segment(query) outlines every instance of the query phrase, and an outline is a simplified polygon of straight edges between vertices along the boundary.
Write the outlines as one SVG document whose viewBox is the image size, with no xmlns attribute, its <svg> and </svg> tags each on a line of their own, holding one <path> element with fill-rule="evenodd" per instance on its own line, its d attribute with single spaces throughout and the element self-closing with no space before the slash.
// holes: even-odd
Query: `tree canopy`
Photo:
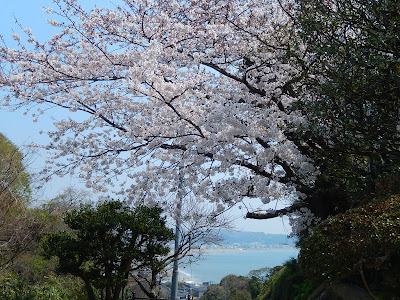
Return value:
<svg viewBox="0 0 400 300">
<path fill-rule="evenodd" d="M 398 204 L 385 201 L 399 193 L 400 143 L 399 104 L 400 96 L 400 7 L 395 0 L 307 0 L 139 1 L 121 0 L 104 8 L 84 9 L 78 0 L 54 0 L 54 8 L 46 9 L 51 17 L 48 24 L 58 32 L 46 42 L 39 42 L 29 28 L 13 33 L 16 48 L 0 46 L 0 88 L 7 94 L 1 100 L 2 106 L 38 111 L 33 114 L 34 120 L 54 107 L 68 111 L 69 116 L 55 123 L 55 129 L 48 133 L 53 142 L 43 146 L 53 154 L 44 175 L 77 175 L 96 191 L 112 191 L 141 204 L 161 203 L 178 217 L 182 213 L 175 203 L 189 195 L 199 203 L 205 200 L 215 203 L 216 210 L 205 215 L 194 209 L 184 217 L 194 224 L 200 219 L 213 222 L 218 214 L 239 202 L 245 202 L 249 218 L 266 219 L 284 215 L 291 215 L 292 231 L 302 237 L 303 259 L 306 263 L 315 257 L 310 253 L 327 250 L 315 261 L 333 277 L 340 277 L 361 260 L 360 267 L 369 259 L 361 255 L 349 257 L 349 246 L 356 242 L 357 254 L 370 246 L 381 254 L 380 242 L 397 253 L 397 240 L 391 240 L 387 226 L 394 230 L 398 227 L 397 215 L 389 210 Z M 339 250 L 348 263 L 343 270 L 337 260 L 332 271 L 327 263 L 332 253 Z M 260 199 L 263 204 L 280 201 L 273 210 L 257 204 Z M 77 237 L 68 234 L 58 238 L 71 244 Z M 347 231 L 349 226 L 361 231 L 358 237 Z M 384 261 L 393 264 L 395 253 Z M 335 230 L 344 234 L 337 241 Z M 324 219 L 312 234 L 311 228 Z M 186 241 L 191 246 L 190 234 Z M 375 227 L 366 225 L 370 220 Z"/>
<path fill-rule="evenodd" d="M 334 190 L 344 200 L 339 210 L 343 211 L 358 204 L 364 200 L 378 195 L 383 190 L 378 187 L 384 181 L 390 182 L 399 175 L 399 104 L 400 99 L 399 44 L 398 28 L 400 23 L 400 10 L 396 1 L 368 1 L 360 0 L 327 2 L 299 0 L 298 19 L 300 26 L 300 35 L 313 55 L 307 66 L 309 72 L 316 76 L 304 78 L 304 85 L 308 87 L 309 93 L 307 97 L 296 104 L 310 120 L 308 126 L 299 130 L 303 139 L 308 143 L 310 155 L 318 165 L 321 172 L 318 184 L 325 184 L 325 189 Z M 393 185 L 388 193 L 397 193 L 400 191 Z"/>
<path fill-rule="evenodd" d="M 40 43 L 29 29 L 12 35 L 18 46 L 14 49 L 5 45 L 0 48 L 1 63 L 0 86 L 9 94 L 1 100 L 4 106 L 31 108 L 39 103 L 36 119 L 50 107 L 63 108 L 71 112 L 70 117 L 56 123 L 56 129 L 49 133 L 53 141 L 45 148 L 55 153 L 45 172 L 59 175 L 74 174 L 86 180 L 87 186 L 100 191 L 111 189 L 135 199 L 160 199 L 176 192 L 179 186 L 194 195 L 198 201 L 207 200 L 218 204 L 215 214 L 238 202 L 257 198 L 266 204 L 272 201 L 291 202 L 286 208 L 275 210 L 249 209 L 248 217 L 263 219 L 294 213 L 299 216 L 294 224 L 294 232 L 300 231 L 319 219 L 344 211 L 360 203 L 368 193 L 375 193 L 375 186 L 391 176 L 398 176 L 399 157 L 398 128 L 399 73 L 398 64 L 398 31 L 399 11 L 395 1 L 275 1 L 271 0 L 249 1 L 230 0 L 224 1 L 121 1 L 106 8 L 85 9 L 75 0 L 55 0 L 55 8 L 46 10 L 54 18 L 48 22 L 59 32 L 46 42 Z"/>
<path fill-rule="evenodd" d="M 236 300 L 241 299 L 245 300 L 252 299 L 251 293 L 249 292 L 250 288 L 250 278 L 243 276 L 237 276 L 232 274 L 224 277 L 219 284 L 213 284 L 208 287 L 206 292 L 202 295 L 201 300 L 218 300 L 229 299 Z"/>
<path fill-rule="evenodd" d="M 56 106 L 69 110 L 72 117 L 58 122 L 55 130 L 50 133 L 53 142 L 46 147 L 64 160 L 52 160 L 47 171 L 61 174 L 79 174 L 93 189 L 104 190 L 117 182 L 115 178 L 127 178 L 115 187 L 121 193 L 137 195 L 143 191 L 150 200 L 176 191 L 179 183 L 195 194 L 197 198 L 217 202 L 221 211 L 226 203 L 231 205 L 246 198 L 261 198 L 265 203 L 285 197 L 303 198 L 304 187 L 312 185 L 317 171 L 311 162 L 285 134 L 287 124 L 302 120 L 303 116 L 287 111 L 290 104 L 296 100 L 290 93 L 292 83 L 299 71 L 291 63 L 285 52 L 295 26 L 283 9 L 291 5 L 284 3 L 282 8 L 277 1 L 235 1 L 139 2 L 123 1 L 112 8 L 97 8 L 86 12 L 76 0 L 56 1 L 56 8 L 49 11 L 55 20 L 48 22 L 60 32 L 42 45 L 28 28 L 21 36 L 16 32 L 13 37 L 19 45 L 18 49 L 1 48 L 1 87 L 8 90 L 9 97 L 3 98 L 3 105 L 30 106 L 39 101 L 41 107 L 35 117 L 45 112 L 42 107 Z M 78 119 L 72 119 L 75 111 L 81 112 Z"/>
<path fill-rule="evenodd" d="M 173 232 L 165 226 L 165 218 L 160 216 L 162 210 L 158 207 L 149 207 L 141 206 L 132 210 L 118 201 L 110 201 L 99 204 L 96 208 L 89 205 L 82 205 L 78 208 L 66 213 L 64 220 L 73 232 L 62 231 L 48 235 L 44 240 L 42 246 L 45 255 L 49 257 L 54 256 L 58 257 L 58 270 L 63 273 L 68 273 L 81 278 L 85 282 L 88 298 L 92 300 L 96 299 L 94 288 L 105 291 L 105 300 L 117 300 L 127 283 L 129 274 L 137 279 L 139 272 L 149 273 L 144 278 L 148 278 L 148 285 L 139 279 L 137 281 L 150 298 L 155 298 L 156 294 L 153 289 L 157 283 L 159 273 L 166 267 L 161 258 L 169 253 L 168 242 L 173 239 Z"/>
</svg>

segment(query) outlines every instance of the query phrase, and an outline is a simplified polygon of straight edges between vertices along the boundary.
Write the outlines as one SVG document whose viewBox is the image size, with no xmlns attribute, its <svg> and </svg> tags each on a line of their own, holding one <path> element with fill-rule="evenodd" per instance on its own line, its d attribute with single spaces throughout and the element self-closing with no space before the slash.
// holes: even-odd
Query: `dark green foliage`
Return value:
<svg viewBox="0 0 400 300">
<path fill-rule="evenodd" d="M 249 274 L 250 279 L 249 284 L 249 291 L 253 299 L 258 299 L 264 294 L 266 290 L 270 289 L 274 280 L 271 280 L 277 272 L 278 273 L 284 266 L 275 266 L 273 267 L 266 267 L 255 270 L 250 271 Z"/>
<path fill-rule="evenodd" d="M 310 295 L 312 294 L 316 287 L 316 286 L 315 282 L 309 279 L 305 279 L 305 280 L 298 284 L 294 286 L 296 290 L 296 295 L 294 298 L 294 300 L 307 300 Z"/>
<path fill-rule="evenodd" d="M 282 268 L 264 283 L 262 290 L 257 298 L 261 300 L 270 299 L 271 295 L 271 293 L 274 288 L 275 283 L 278 281 L 283 272 L 284 272 L 285 269 L 282 265 Z"/>
<path fill-rule="evenodd" d="M 35 290 L 32 288 L 27 288 L 28 286 L 25 282 L 12 277 L 3 279 L 1 283 L 2 283 L 0 291 L 0 297 L 1 299 L 10 300 L 28 300 L 37 298 L 37 294 Z"/>
<path fill-rule="evenodd" d="M 298 300 L 306 300 L 316 287 L 314 282 L 306 278 L 299 266 L 297 259 L 291 259 L 282 266 L 278 266 L 273 268 L 276 272 L 263 284 L 262 290 L 256 299 L 261 300 L 279 300 L 283 299 Z"/>
<path fill-rule="evenodd" d="M 44 240 L 42 245 L 44 254 L 48 257 L 58 256 L 58 271 L 80 277 L 85 283 L 89 299 L 95 299 L 94 288 L 105 291 L 105 299 L 118 299 L 119 295 L 127 283 L 128 276 L 132 270 L 139 270 L 150 268 L 153 276 L 161 271 L 165 266 L 159 261 L 159 257 L 166 255 L 169 251 L 167 244 L 173 237 L 172 231 L 165 226 L 165 218 L 161 217 L 162 210 L 158 207 L 151 208 L 142 206 L 133 210 L 118 201 L 108 201 L 95 207 L 88 205 L 82 205 L 78 208 L 66 213 L 64 221 L 74 232 L 61 231 L 57 233 L 48 235 Z"/>
<path fill-rule="evenodd" d="M 323 218 L 345 211 L 381 193 L 399 193 L 399 185 L 391 185 L 391 189 L 384 190 L 378 188 L 379 184 L 391 180 L 398 182 L 400 161 L 399 109 L 400 103 L 400 28 L 400 7 L 395 0 L 374 1 L 364 0 L 341 0 L 337 1 L 297 0 L 297 18 L 300 34 L 307 47 L 307 62 L 301 62 L 304 74 L 301 84 L 307 95 L 298 104 L 296 109 L 300 109 L 310 122 L 307 128 L 298 127 L 296 131 L 299 149 L 314 160 L 321 173 L 308 200 L 316 213 Z"/>
<path fill-rule="evenodd" d="M 364 206 L 330 218 L 325 221 L 316 228 L 311 235 L 301 242 L 300 260 L 305 273 L 316 281 L 327 280 L 333 281 L 338 279 L 345 278 L 353 274 L 359 274 L 361 266 L 370 270 L 363 271 L 370 275 L 372 271 L 382 270 L 391 281 L 390 286 L 400 286 L 400 278 L 397 273 L 398 267 L 398 261 L 397 257 L 400 252 L 400 196 L 393 196 L 383 200 L 377 200 L 372 204 Z M 384 281 L 381 277 L 373 279 Z"/>
<path fill-rule="evenodd" d="M 250 278 L 249 285 L 249 291 L 251 295 L 251 298 L 254 299 L 261 293 L 263 286 L 263 282 L 258 279 L 258 278 L 254 276 Z"/>
<path fill-rule="evenodd" d="M 390 287 L 400 286 L 398 277 L 394 271 L 399 251 L 398 196 L 390 196 L 400 194 L 400 131 L 399 127 L 400 87 L 400 6 L 397 0 L 340 0 L 336 1 L 296 0 L 297 12 L 295 16 L 301 38 L 307 46 L 307 60 L 302 66 L 304 72 L 301 85 L 307 95 L 294 108 L 302 111 L 309 121 L 309 126 L 296 128 L 299 149 L 313 159 L 321 172 L 307 200 L 314 213 L 326 220 L 314 230 L 311 236 L 303 234 L 299 244 L 301 248 L 300 259 L 304 272 L 318 282 L 343 278 L 362 285 L 361 270 L 368 283 L 378 283 L 382 289 L 390 276 Z"/>
<path fill-rule="evenodd" d="M 266 289 L 265 289 L 262 297 L 259 298 L 262 300 L 293 300 L 297 295 L 297 291 L 295 287 L 303 282 L 305 278 L 301 271 L 299 267 L 296 259 L 292 259 L 285 263 L 283 268 L 274 275 L 271 278 L 265 285 Z"/>
</svg>

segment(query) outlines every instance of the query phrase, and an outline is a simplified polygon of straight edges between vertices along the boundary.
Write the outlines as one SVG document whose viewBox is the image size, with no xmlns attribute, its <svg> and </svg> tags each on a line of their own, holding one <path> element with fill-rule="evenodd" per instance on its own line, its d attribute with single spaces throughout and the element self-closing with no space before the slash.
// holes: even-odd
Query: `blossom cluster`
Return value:
<svg viewBox="0 0 400 300">
<path fill-rule="evenodd" d="M 88 187 L 101 191 L 113 190 L 130 198 L 146 197 L 155 199 L 176 192 L 180 183 L 198 198 L 217 203 L 220 209 L 248 198 L 260 198 L 264 203 L 290 197 L 297 199 L 305 196 L 298 187 L 302 184 L 312 185 L 317 172 L 312 163 L 288 137 L 289 125 L 306 123 L 300 113 L 290 108 L 302 94 L 292 92 L 296 88 L 294 80 L 300 73 L 286 56 L 296 34 L 289 12 L 292 6 L 290 1 L 258 0 L 200 0 L 196 1 L 154 0 L 123 1 L 112 9 L 99 7 L 86 12 L 76 0 L 55 0 L 58 8 L 46 10 L 55 19 L 48 22 L 60 31 L 45 43 L 38 42 L 30 30 L 25 30 L 26 40 L 15 33 L 14 38 L 19 44 L 18 49 L 0 48 L 0 88 L 8 90 L 10 96 L 3 99 L 2 105 L 12 105 L 41 108 L 34 115 L 35 120 L 50 107 L 58 107 L 69 111 L 69 117 L 57 122 L 53 131 L 49 132 L 52 142 L 44 147 L 52 153 L 45 174 L 75 175 L 85 180 Z"/>
</svg>

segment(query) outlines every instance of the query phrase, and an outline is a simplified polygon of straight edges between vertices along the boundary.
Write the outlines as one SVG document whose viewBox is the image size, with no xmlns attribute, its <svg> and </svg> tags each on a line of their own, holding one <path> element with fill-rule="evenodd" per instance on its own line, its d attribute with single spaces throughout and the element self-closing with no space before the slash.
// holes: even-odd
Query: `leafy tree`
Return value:
<svg viewBox="0 0 400 300">
<path fill-rule="evenodd" d="M 276 266 L 272 267 L 265 267 L 258 269 L 249 271 L 249 277 L 252 278 L 254 277 L 255 278 L 260 281 L 264 281 L 268 280 L 282 268 L 284 266 Z"/>
<path fill-rule="evenodd" d="M 261 293 L 263 285 L 263 281 L 260 280 L 256 277 L 254 276 L 250 278 L 249 285 L 249 290 L 251 297 L 251 299 L 256 299 L 257 296 Z"/>
<path fill-rule="evenodd" d="M 11 266 L 17 257 L 26 251 L 39 241 L 41 235 L 44 227 L 43 219 L 33 210 L 27 208 L 30 200 L 30 176 L 26 170 L 25 165 L 25 155 L 8 139 L 4 135 L 0 134 L 0 269 L 4 269 Z"/>
<path fill-rule="evenodd" d="M 299 34 L 308 48 L 312 59 L 304 65 L 304 71 L 309 74 L 301 80 L 309 95 L 295 105 L 308 117 L 309 125 L 295 129 L 303 154 L 307 151 L 319 167 L 321 174 L 317 180 L 309 201 L 313 198 L 323 206 L 323 217 L 343 213 L 327 220 L 314 229 L 312 235 L 300 244 L 305 273 L 316 281 L 323 279 L 348 278 L 353 274 L 359 274 L 357 279 L 368 288 L 367 280 L 386 286 L 384 277 L 376 268 L 382 267 L 388 275 L 397 264 L 398 249 L 394 249 L 397 241 L 379 233 L 384 228 L 388 233 L 397 231 L 396 213 L 391 208 L 396 206 L 397 196 L 389 196 L 399 194 L 399 104 L 400 99 L 399 38 L 400 11 L 397 1 L 366 1 L 362 0 L 340 1 L 299 1 L 295 17 L 299 24 Z M 399 285 L 397 277 L 393 276 L 389 289 Z"/>
<path fill-rule="evenodd" d="M 294 85 L 293 93 L 302 96 L 290 106 L 293 112 L 299 112 L 308 121 L 290 124 L 286 136 L 293 141 L 301 152 L 311 159 L 320 172 L 316 179 L 312 188 L 307 191 L 306 205 L 318 217 L 323 219 L 367 202 L 372 198 L 381 194 L 399 194 L 398 185 L 400 157 L 399 140 L 399 106 L 400 92 L 398 88 L 400 83 L 399 62 L 399 38 L 398 34 L 400 10 L 397 1 L 366 1 L 362 0 L 340 1 L 309 1 L 297 0 L 294 11 L 286 10 L 296 24 L 298 35 L 288 50 L 288 56 L 296 58 L 298 67 L 302 70 L 297 82 L 301 86 Z M 305 222 L 299 230 L 312 226 L 314 222 Z M 260 217 L 268 218 L 276 213 L 270 213 Z M 299 52 L 306 48 L 306 52 L 299 56 Z M 291 210 L 285 208 L 283 214 Z"/>
<path fill-rule="evenodd" d="M 252 296 L 250 292 L 250 283 L 249 285 L 250 280 L 248 277 L 232 275 L 226 275 L 221 281 L 217 286 L 217 284 L 209 286 L 207 290 L 201 298 L 202 300 L 221 299 L 252 299 Z"/>
<path fill-rule="evenodd" d="M 168 254 L 169 250 L 167 244 L 173 237 L 172 231 L 165 226 L 165 218 L 161 217 L 162 208 L 141 206 L 131 210 L 119 201 L 109 201 L 94 207 L 87 205 L 82 205 L 77 209 L 67 212 L 64 219 L 66 223 L 74 232 L 63 231 L 48 235 L 43 242 L 43 249 L 46 256 L 50 257 L 54 256 L 58 257 L 58 270 L 62 273 L 69 273 L 80 278 L 84 281 L 89 299 L 95 299 L 95 288 L 105 291 L 105 300 L 118 299 L 127 283 L 128 276 L 132 275 L 149 297 L 155 298 L 154 289 L 157 283 L 157 276 L 165 267 L 160 258 Z M 148 269 L 150 273 L 147 287 L 138 277 L 137 272 L 146 272 Z"/>
<path fill-rule="evenodd" d="M 300 217 L 294 221 L 294 232 L 313 226 L 313 215 L 322 218 L 344 211 L 360 203 L 368 193 L 375 193 L 376 184 L 391 175 L 397 177 L 399 162 L 398 133 L 398 6 L 395 1 L 340 0 L 336 1 L 177 1 L 166 2 L 161 0 L 134 4 L 127 0 L 112 8 L 95 8 L 87 11 L 74 0 L 56 1 L 57 10 L 47 10 L 55 17 L 49 23 L 59 31 L 48 42 L 40 43 L 29 29 L 24 30 L 25 40 L 16 32 L 13 36 L 17 48 L 1 47 L 0 87 L 8 93 L 2 102 L 4 106 L 38 108 L 37 119 L 48 106 L 70 110 L 71 118 L 61 120 L 50 134 L 52 141 L 46 148 L 64 159 L 55 164 L 49 163 L 48 174 L 79 174 L 93 189 L 103 191 L 114 188 L 135 198 L 154 199 L 175 194 L 181 185 L 199 201 L 205 199 L 217 203 L 213 216 L 238 202 L 258 198 L 264 203 L 282 200 L 292 202 L 288 207 L 275 210 L 248 212 L 248 218 L 266 219 L 294 213 Z M 80 112 L 75 120 L 73 112 Z"/>
<path fill-rule="evenodd" d="M 212 285 L 208 287 L 206 292 L 202 295 L 201 300 L 224 300 L 224 289 L 222 286 L 218 285 Z"/>
<path fill-rule="evenodd" d="M 303 85 L 308 91 L 308 96 L 295 104 L 308 118 L 308 126 L 296 129 L 300 137 L 299 142 L 303 140 L 303 152 L 308 151 L 309 155 L 319 167 L 321 174 L 316 182 L 314 196 L 326 205 L 326 215 L 342 212 L 384 192 L 388 194 L 399 193 L 398 185 L 392 183 L 398 181 L 400 164 L 399 135 L 400 73 L 399 69 L 400 47 L 400 38 L 398 34 L 400 23 L 400 10 L 397 1 L 369 1 L 365 0 L 335 1 L 308 1 L 298 0 L 296 18 L 300 24 L 299 33 L 313 58 L 306 64 Z M 381 189 L 382 184 L 390 186 L 390 189 Z"/>
<path fill-rule="evenodd" d="M 228 275 L 221 279 L 220 285 L 225 289 L 227 296 L 228 300 L 229 299 L 239 291 L 248 291 L 249 287 L 249 278 L 244 276 Z"/>
<path fill-rule="evenodd" d="M 70 230 L 62 219 L 62 213 L 71 210 L 73 205 L 76 209 L 79 206 L 77 201 L 73 202 L 69 200 L 76 199 L 79 195 L 79 200 L 83 199 L 83 193 L 68 189 L 67 191 L 46 203 L 40 206 L 37 203 L 32 209 L 31 207 L 14 214 L 15 222 L 20 222 L 18 227 L 14 224 L 14 230 L 24 231 L 26 241 L 32 236 L 36 236 L 35 240 L 30 242 L 25 248 L 14 257 L 13 261 L 5 266 L 0 273 L 0 299 L 33 299 L 38 300 L 42 299 L 61 300 L 79 300 L 86 299 L 86 292 L 84 284 L 81 280 L 70 275 L 57 275 L 55 270 L 57 262 L 55 258 L 50 260 L 46 259 L 40 255 L 40 247 L 39 240 L 42 235 L 56 232 L 60 230 Z M 37 222 L 40 233 L 35 235 L 31 228 L 22 222 L 26 219 L 25 215 L 31 216 Z M 64 194 L 68 192 L 68 196 Z"/>
</svg>

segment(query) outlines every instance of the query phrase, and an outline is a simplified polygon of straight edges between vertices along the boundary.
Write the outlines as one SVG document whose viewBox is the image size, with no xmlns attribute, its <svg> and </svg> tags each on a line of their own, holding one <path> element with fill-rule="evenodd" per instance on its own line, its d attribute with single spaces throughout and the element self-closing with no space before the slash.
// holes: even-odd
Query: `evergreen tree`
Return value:
<svg viewBox="0 0 400 300">
<path fill-rule="evenodd" d="M 44 240 L 43 245 L 44 254 L 48 257 L 56 256 L 59 260 L 57 269 L 62 273 L 69 273 L 82 279 L 85 283 L 89 300 L 96 299 L 95 288 L 105 292 L 105 300 L 117 300 L 127 283 L 129 275 L 136 276 L 131 272 L 136 271 L 148 272 L 148 286 L 138 279 L 138 283 L 150 298 L 156 298 L 154 289 L 157 284 L 157 276 L 165 266 L 160 260 L 162 256 L 167 255 L 169 251 L 167 244 L 173 237 L 172 231 L 165 226 L 165 218 L 160 216 L 162 210 L 158 207 L 151 208 L 143 206 L 131 210 L 119 201 L 109 201 L 94 207 L 87 205 L 82 205 L 77 209 L 67 212 L 64 219 L 66 223 L 74 232 L 61 231 L 57 233 L 48 235 Z"/>
</svg>

